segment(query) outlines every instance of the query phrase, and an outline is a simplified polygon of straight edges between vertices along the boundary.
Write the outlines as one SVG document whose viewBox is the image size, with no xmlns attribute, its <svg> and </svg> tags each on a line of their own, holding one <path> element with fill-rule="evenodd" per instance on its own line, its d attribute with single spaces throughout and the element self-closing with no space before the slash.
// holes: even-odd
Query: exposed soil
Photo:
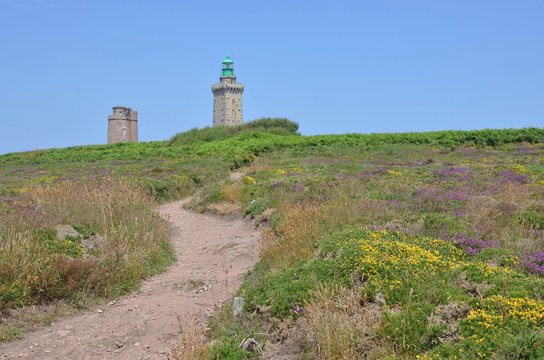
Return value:
<svg viewBox="0 0 544 360">
<path fill-rule="evenodd" d="M 249 223 L 237 218 L 224 218 L 193 213 L 182 208 L 182 201 L 162 205 L 158 211 L 172 226 L 171 238 L 176 250 L 178 259 L 166 272 L 145 281 L 138 292 L 98 308 L 88 310 L 57 322 L 51 326 L 26 335 L 22 340 L 0 345 L 0 359 L 26 358 L 31 359 L 167 359 L 170 348 L 175 344 L 180 328 L 178 317 L 183 321 L 203 322 L 224 302 L 228 300 L 241 283 L 243 276 L 257 261 L 259 234 Z M 186 322 L 183 327 L 192 326 Z"/>
</svg>

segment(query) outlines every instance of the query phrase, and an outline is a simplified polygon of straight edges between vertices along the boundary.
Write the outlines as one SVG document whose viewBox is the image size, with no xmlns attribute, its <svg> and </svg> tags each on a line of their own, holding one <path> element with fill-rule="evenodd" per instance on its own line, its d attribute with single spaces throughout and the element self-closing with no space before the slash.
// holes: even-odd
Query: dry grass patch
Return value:
<svg viewBox="0 0 544 360">
<path fill-rule="evenodd" d="M 340 360 L 347 360 L 379 358 L 390 353 L 376 334 L 382 323 L 381 311 L 378 305 L 366 302 L 362 298 L 362 289 L 357 287 L 352 289 L 348 289 L 338 286 L 330 288 L 322 287 L 312 292 L 312 302 L 305 307 L 305 315 L 302 319 L 302 327 L 306 336 L 307 345 L 313 347 L 317 359 Z"/>
<path fill-rule="evenodd" d="M 235 182 L 237 183 L 224 184 L 221 186 L 220 193 L 223 200 L 228 203 L 233 204 L 240 204 L 241 200 L 241 196 L 243 189 L 243 185 L 239 182 Z"/>
<path fill-rule="evenodd" d="M 192 317 L 193 318 L 182 317 L 178 315 L 177 317 L 179 324 L 180 335 L 176 344 L 171 350 L 172 359 L 177 360 L 201 360 L 206 359 L 207 353 L 205 341 L 206 328 L 203 324 L 198 324 L 196 318 Z"/>
<path fill-rule="evenodd" d="M 542 203 L 535 198 L 534 193 L 529 187 L 517 184 L 508 184 L 498 194 L 491 196 L 476 196 L 469 198 L 466 205 L 464 219 L 470 224 L 473 231 L 483 239 L 496 242 L 501 246 L 512 249 L 518 253 L 522 254 L 539 250 L 544 248 L 544 243 L 541 238 L 541 233 L 523 224 L 520 215 L 532 206 Z"/>
<path fill-rule="evenodd" d="M 289 265 L 299 260 L 311 258 L 314 254 L 316 241 L 323 236 L 332 232 L 341 230 L 353 224 L 363 224 L 386 223 L 395 219 L 397 215 L 397 209 L 390 206 L 384 201 L 368 199 L 356 201 L 348 201 L 340 197 L 326 202 L 291 202 L 283 204 L 280 210 L 283 215 L 283 221 L 274 229 L 265 229 L 262 234 L 262 244 L 261 255 L 263 259 L 271 260 L 279 265 Z"/>
<path fill-rule="evenodd" d="M 141 279 L 164 269 L 173 259 L 173 251 L 169 242 L 169 231 L 165 221 L 154 212 L 155 203 L 140 186 L 127 181 L 116 179 L 107 179 L 99 181 L 65 182 L 50 186 L 35 186 L 5 203 L 7 210 L 0 212 L 0 311 L 15 307 L 45 303 L 55 299 L 67 299 L 75 305 L 83 305 L 79 299 L 89 295 L 108 297 L 124 293 L 136 286 Z M 57 225 L 70 224 L 80 229 L 81 235 L 60 239 L 57 235 Z M 84 240 L 95 234 L 102 239 L 92 250 L 84 248 Z"/>
</svg>

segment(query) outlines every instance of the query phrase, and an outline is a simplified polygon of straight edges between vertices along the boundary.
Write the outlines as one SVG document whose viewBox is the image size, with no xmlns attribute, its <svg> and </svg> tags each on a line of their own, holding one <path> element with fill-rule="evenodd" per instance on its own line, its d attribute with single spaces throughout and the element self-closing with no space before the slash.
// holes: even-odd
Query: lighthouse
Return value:
<svg viewBox="0 0 544 360">
<path fill-rule="evenodd" d="M 244 91 L 244 85 L 236 83 L 236 77 L 234 71 L 233 62 L 231 58 L 227 56 L 222 63 L 222 68 L 219 83 L 212 85 L 212 92 L 214 96 L 213 117 L 213 126 L 235 126 L 243 123 L 242 95 Z"/>
</svg>

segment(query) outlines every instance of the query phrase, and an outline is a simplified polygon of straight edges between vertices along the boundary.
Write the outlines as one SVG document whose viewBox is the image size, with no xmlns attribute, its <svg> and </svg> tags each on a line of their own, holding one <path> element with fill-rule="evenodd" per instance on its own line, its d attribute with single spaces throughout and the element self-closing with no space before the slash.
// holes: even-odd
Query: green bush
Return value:
<svg viewBox="0 0 544 360">
<path fill-rule="evenodd" d="M 278 133 L 283 133 L 278 129 L 283 129 L 286 134 L 298 135 L 299 126 L 298 123 L 289 120 L 284 118 L 263 118 L 255 120 L 251 121 L 244 124 L 248 129 L 267 130 L 271 130 L 271 132 Z"/>
<path fill-rule="evenodd" d="M 298 124 L 287 119 L 279 118 L 264 118 L 255 120 L 236 126 L 226 126 L 206 127 L 201 129 L 195 128 L 175 135 L 165 143 L 169 146 L 174 145 L 188 145 L 197 143 L 208 142 L 227 139 L 245 133 L 250 133 L 263 132 L 281 135 L 298 135 Z"/>
</svg>

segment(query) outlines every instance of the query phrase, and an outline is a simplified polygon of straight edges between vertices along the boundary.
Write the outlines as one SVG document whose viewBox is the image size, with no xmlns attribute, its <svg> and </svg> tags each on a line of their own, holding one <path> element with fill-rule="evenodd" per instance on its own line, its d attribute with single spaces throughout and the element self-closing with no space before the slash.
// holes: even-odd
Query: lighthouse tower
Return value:
<svg viewBox="0 0 544 360">
<path fill-rule="evenodd" d="M 214 96 L 213 117 L 213 126 L 233 126 L 242 124 L 243 122 L 242 95 L 244 90 L 244 85 L 236 83 L 236 78 L 234 74 L 233 61 L 229 56 L 224 59 L 219 83 L 212 85 L 212 91 Z"/>
</svg>

